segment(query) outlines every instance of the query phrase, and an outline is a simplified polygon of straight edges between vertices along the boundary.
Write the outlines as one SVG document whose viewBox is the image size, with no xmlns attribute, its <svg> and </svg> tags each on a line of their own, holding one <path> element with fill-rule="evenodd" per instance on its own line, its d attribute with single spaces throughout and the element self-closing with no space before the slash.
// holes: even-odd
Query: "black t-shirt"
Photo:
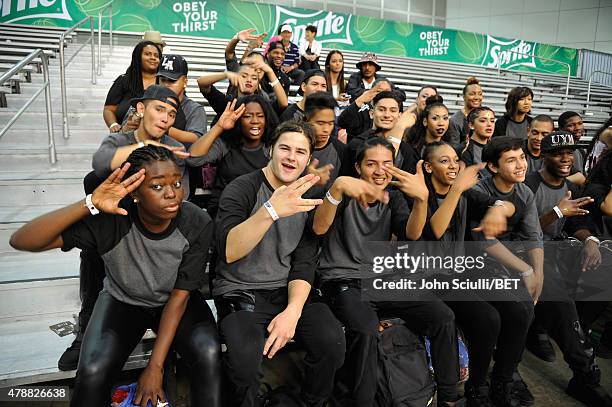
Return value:
<svg viewBox="0 0 612 407">
<path fill-rule="evenodd" d="M 458 148 L 460 153 L 461 153 L 460 157 L 463 162 L 468 166 L 482 163 L 482 152 L 486 144 L 479 143 L 471 138 L 466 149 L 464 151 L 464 146 L 459 146 Z M 491 173 L 486 166 L 479 171 L 479 177 L 483 178 L 487 177 L 491 175 Z"/>
<path fill-rule="evenodd" d="M 126 114 L 129 109 L 131 98 L 141 97 L 143 95 L 136 95 L 130 96 L 130 90 L 127 83 L 127 79 L 126 75 L 121 75 L 116 78 L 108 92 L 105 103 L 105 106 L 110 105 L 117 105 L 116 113 L 117 123 L 123 123 Z"/>
<path fill-rule="evenodd" d="M 258 244 L 245 257 L 228 264 L 226 258 L 227 237 L 230 231 L 253 215 L 272 195 L 274 190 L 267 180 L 262 170 L 257 170 L 251 173 L 238 177 L 227 186 L 221 195 L 216 221 L 215 240 L 217 252 L 219 256 L 216 268 L 216 277 L 214 281 L 213 296 L 222 296 L 232 291 L 255 290 L 261 289 L 266 290 L 286 287 L 289 281 L 298 279 L 313 283 L 317 260 L 317 240 L 308 221 L 308 213 L 301 212 L 275 221 Z"/>
<path fill-rule="evenodd" d="M 143 226 L 138 216 L 136 207 L 132 205 L 128 208 L 129 216 L 112 215 L 104 213 L 94 216 L 89 216 L 71 226 L 62 233 L 63 243 L 62 250 L 67 251 L 75 247 L 85 250 L 95 250 L 104 261 L 106 276 L 103 288 L 116 299 L 127 304 L 146 307 L 157 307 L 166 304 L 172 289 L 195 290 L 202 286 L 204 278 L 209 246 L 213 235 L 213 222 L 207 213 L 193 204 L 183 201 L 176 217 L 165 231 L 158 233 L 152 233 Z"/>
<path fill-rule="evenodd" d="M 292 104 L 287 107 L 279 118 L 281 123 L 285 121 L 292 120 L 296 120 L 298 121 L 304 118 L 304 111 L 299 107 L 297 103 L 293 103 L 295 104 Z"/>
</svg>

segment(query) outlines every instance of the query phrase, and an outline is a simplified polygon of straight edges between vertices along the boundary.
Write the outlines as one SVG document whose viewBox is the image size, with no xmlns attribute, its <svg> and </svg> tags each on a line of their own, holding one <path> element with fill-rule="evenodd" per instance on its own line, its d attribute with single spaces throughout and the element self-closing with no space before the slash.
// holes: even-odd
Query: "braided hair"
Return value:
<svg viewBox="0 0 612 407">
<path fill-rule="evenodd" d="M 173 152 L 166 148 L 153 145 L 147 145 L 143 147 L 135 149 L 128 157 L 125 162 L 130 164 L 130 166 L 126 172 L 124 179 L 126 179 L 135 174 L 145 166 L 158 161 L 170 161 L 179 167 Z"/>
<path fill-rule="evenodd" d="M 162 57 L 162 51 L 158 44 L 148 41 L 142 41 L 136 45 L 132 53 L 131 65 L 126 70 L 125 74 L 128 90 L 128 97 L 131 98 L 141 97 L 144 92 L 142 73 L 142 54 L 145 47 L 150 45 L 155 47 L 158 50 L 160 62 Z"/>
</svg>

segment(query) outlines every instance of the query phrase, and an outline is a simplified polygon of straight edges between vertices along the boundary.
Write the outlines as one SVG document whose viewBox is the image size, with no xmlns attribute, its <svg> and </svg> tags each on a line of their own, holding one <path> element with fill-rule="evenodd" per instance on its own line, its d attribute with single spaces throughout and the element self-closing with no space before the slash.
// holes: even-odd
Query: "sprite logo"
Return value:
<svg viewBox="0 0 612 407">
<path fill-rule="evenodd" d="M 503 41 L 489 35 L 487 35 L 487 48 L 481 65 L 489 67 L 497 68 L 499 63 L 501 68 L 508 69 L 514 68 L 518 66 L 536 67 L 535 59 L 533 56 L 535 52 L 536 44 L 527 42 L 520 40 Z"/>
<path fill-rule="evenodd" d="M 309 25 L 313 25 L 317 27 L 317 34 L 316 39 L 323 44 L 330 42 L 343 43 L 353 45 L 349 30 L 351 15 L 344 15 L 331 12 L 321 11 L 310 13 L 301 13 L 289 10 L 276 5 L 276 23 L 273 31 L 274 35 L 282 25 L 287 24 L 291 26 L 293 30 L 292 42 L 299 44 L 300 41 L 305 38 L 305 28 Z"/>
<path fill-rule="evenodd" d="M 0 0 L 0 19 L 5 23 L 11 23 L 23 20 L 37 18 L 54 18 L 59 19 L 72 20 L 70 15 L 66 6 L 66 0 Z"/>
</svg>

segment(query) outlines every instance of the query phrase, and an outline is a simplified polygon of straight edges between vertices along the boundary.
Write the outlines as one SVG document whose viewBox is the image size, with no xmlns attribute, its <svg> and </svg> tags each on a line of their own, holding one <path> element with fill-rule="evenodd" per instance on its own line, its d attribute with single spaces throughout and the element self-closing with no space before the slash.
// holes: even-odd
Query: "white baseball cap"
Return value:
<svg viewBox="0 0 612 407">
<path fill-rule="evenodd" d="M 287 31 L 292 33 L 293 32 L 291 26 L 287 24 L 286 24 L 281 27 L 281 31 L 279 32 L 282 32 Z"/>
</svg>

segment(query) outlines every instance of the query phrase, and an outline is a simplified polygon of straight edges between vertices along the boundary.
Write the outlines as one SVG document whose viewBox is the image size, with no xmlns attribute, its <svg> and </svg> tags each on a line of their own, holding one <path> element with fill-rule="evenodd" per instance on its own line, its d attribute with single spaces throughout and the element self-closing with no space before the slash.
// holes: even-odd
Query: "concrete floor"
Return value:
<svg viewBox="0 0 612 407">
<path fill-rule="evenodd" d="M 536 399 L 535 407 L 584 407 L 583 404 L 571 398 L 565 394 L 565 388 L 571 376 L 571 372 L 562 358 L 556 344 L 557 360 L 553 363 L 544 362 L 534 356 L 530 352 L 526 351 L 519 369 L 523 377 Z M 298 352 L 287 352 L 272 360 L 265 362 L 264 367 L 265 381 L 275 387 L 280 384 L 286 384 L 298 387 L 302 380 L 299 361 L 302 354 Z M 612 360 L 597 359 L 602 371 L 602 384 L 612 395 Z M 63 402 L 35 402 L 30 403 L 16 402 L 0 402 L 0 406 L 13 407 L 67 407 L 69 403 Z M 187 407 L 186 395 L 188 391 L 188 385 L 184 375 L 179 375 L 179 394 L 182 394 L 173 407 Z M 138 380 L 138 371 L 126 372 L 118 383 L 127 383 Z M 52 384 L 61 385 L 72 385 L 72 381 L 65 381 Z"/>
</svg>

